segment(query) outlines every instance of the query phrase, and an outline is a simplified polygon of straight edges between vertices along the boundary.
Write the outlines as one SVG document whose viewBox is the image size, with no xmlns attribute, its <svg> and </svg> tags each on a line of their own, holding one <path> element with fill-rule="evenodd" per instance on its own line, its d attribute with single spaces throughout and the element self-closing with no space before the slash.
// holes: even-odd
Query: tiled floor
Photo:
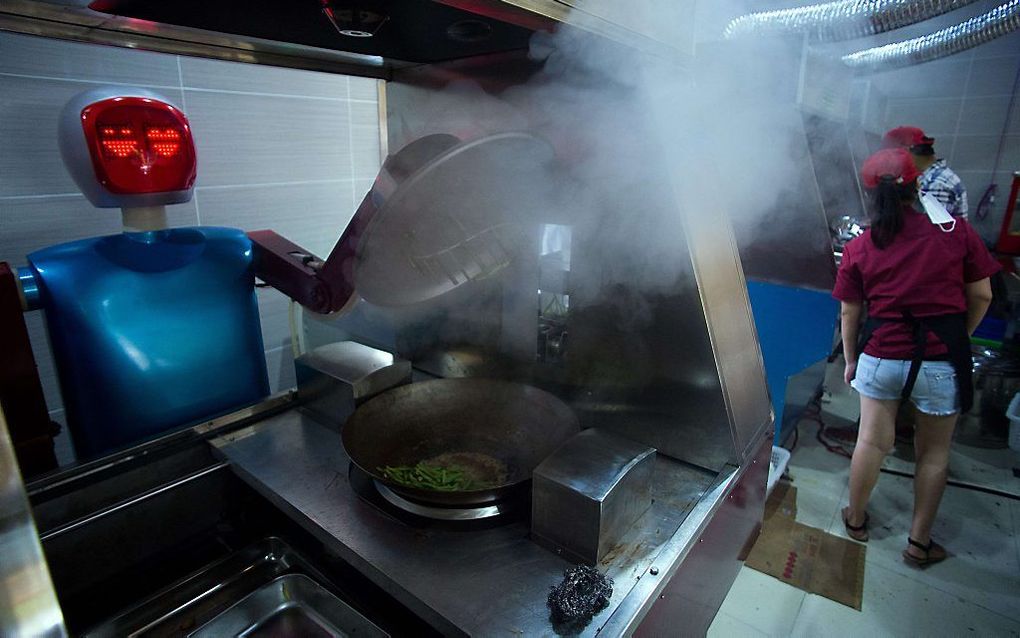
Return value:
<svg viewBox="0 0 1020 638">
<path fill-rule="evenodd" d="M 1020 500 L 960 487 L 947 487 L 933 534 L 949 550 L 951 558 L 924 571 L 912 568 L 902 562 L 912 505 L 911 479 L 883 473 L 869 507 L 872 523 L 867 552 L 862 611 L 858 611 L 817 595 L 806 593 L 779 580 L 744 566 L 709 631 L 709 636 L 867 636 L 1020 636 Z M 797 491 L 797 521 L 843 535 L 840 508 L 846 503 L 849 460 L 827 451 L 815 439 L 818 425 L 806 420 L 800 424 L 799 440 L 788 469 Z M 954 452 L 951 475 L 982 473 L 994 475 L 997 488 L 1016 493 L 1020 487 L 1020 480 L 1002 471 L 1001 455 L 988 456 L 970 449 Z M 833 402 L 848 410 L 857 398 L 833 385 Z M 893 460 L 886 465 L 909 471 L 913 467 L 903 460 Z"/>
</svg>

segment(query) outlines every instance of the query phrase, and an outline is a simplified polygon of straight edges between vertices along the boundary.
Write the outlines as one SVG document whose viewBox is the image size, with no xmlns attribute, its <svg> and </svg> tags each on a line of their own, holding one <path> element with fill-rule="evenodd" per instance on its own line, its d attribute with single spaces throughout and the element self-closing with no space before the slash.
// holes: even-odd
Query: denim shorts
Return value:
<svg viewBox="0 0 1020 638">
<path fill-rule="evenodd" d="M 959 396 L 956 380 L 956 375 L 951 363 L 944 361 L 924 361 L 911 394 L 910 399 L 921 413 L 937 416 L 947 416 L 959 412 Z M 861 354 L 851 386 L 861 394 L 870 398 L 880 400 L 899 400 L 908 375 L 911 362 L 892 359 L 881 359 L 865 354 Z"/>
</svg>

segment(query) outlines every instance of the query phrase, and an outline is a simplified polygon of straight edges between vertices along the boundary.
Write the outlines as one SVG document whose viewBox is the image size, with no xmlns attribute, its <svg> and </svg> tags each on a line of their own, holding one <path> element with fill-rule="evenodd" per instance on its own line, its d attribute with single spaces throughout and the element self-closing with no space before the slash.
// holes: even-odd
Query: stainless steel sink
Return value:
<svg viewBox="0 0 1020 638">
<path fill-rule="evenodd" d="M 212 621 L 238 627 L 237 635 L 259 635 L 299 628 L 301 634 L 385 636 L 391 634 L 429 636 L 437 633 L 402 605 L 234 474 L 233 464 L 216 456 L 206 438 L 251 425 L 258 418 L 241 418 L 219 427 L 204 426 L 139 445 L 102 459 L 60 471 L 26 486 L 39 536 L 68 632 L 72 635 L 117 636 L 179 636 L 202 630 Z M 215 635 L 234 635 L 216 625 Z"/>
<path fill-rule="evenodd" d="M 246 597 L 232 607 L 189 635 L 195 638 L 221 638 L 225 636 L 250 637 L 281 637 L 324 638 L 358 636 L 370 638 L 382 638 L 390 636 L 309 577 L 301 574 L 290 574 L 277 578 Z"/>
<path fill-rule="evenodd" d="M 233 636 L 341 636 L 354 635 L 375 638 L 389 635 L 327 589 L 328 579 L 281 539 L 269 537 L 214 563 L 138 603 L 133 607 L 85 632 L 89 636 L 198 636 L 207 638 Z"/>
</svg>

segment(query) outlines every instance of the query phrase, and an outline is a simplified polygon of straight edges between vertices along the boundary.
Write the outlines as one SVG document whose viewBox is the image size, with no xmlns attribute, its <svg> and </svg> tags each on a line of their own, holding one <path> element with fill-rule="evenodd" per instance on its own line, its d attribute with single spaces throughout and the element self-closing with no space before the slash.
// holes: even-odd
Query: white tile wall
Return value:
<svg viewBox="0 0 1020 638">
<path fill-rule="evenodd" d="M 266 352 L 267 367 L 271 393 L 275 393 L 285 389 L 294 387 L 296 383 L 292 346 L 288 343 L 285 347 L 276 348 Z"/>
<path fill-rule="evenodd" d="M 117 210 L 96 210 L 84 199 L 62 165 L 56 139 L 57 115 L 71 95 L 101 85 L 143 86 L 157 91 L 183 107 L 193 127 L 199 155 L 198 185 L 192 202 L 167 208 L 171 226 L 203 224 L 255 229 L 272 228 L 320 256 L 327 255 L 376 175 L 379 165 L 378 80 L 184 57 L 0 33 L 0 258 L 20 265 L 31 250 L 75 239 L 120 232 L 120 216 Z M 287 298 L 272 289 L 259 289 L 258 296 L 271 387 L 274 391 L 294 385 Z M 25 315 L 52 417 L 63 422 L 62 403 L 40 313 Z M 61 461 L 71 460 L 65 435 L 58 440 Z"/>
<path fill-rule="evenodd" d="M 1018 48 L 1014 50 L 1012 55 L 989 57 L 975 58 L 967 85 L 967 97 L 988 96 L 1010 96 L 1020 60 L 1017 56 L 1017 52 L 1020 48 L 1020 42 Z"/>
<path fill-rule="evenodd" d="M 355 125 L 350 129 L 354 179 L 365 179 L 374 180 L 376 176 L 380 162 L 380 139 L 377 127 Z"/>
<path fill-rule="evenodd" d="M 213 187 L 201 187 L 196 190 L 201 222 L 206 225 L 234 226 L 247 231 L 271 228 L 320 257 L 326 257 L 353 215 L 352 196 L 353 182 L 350 178 L 342 180 L 315 182 L 301 182 Z"/>
<path fill-rule="evenodd" d="M 299 70 L 268 67 L 189 57 L 180 57 L 180 79 L 186 89 L 202 89 L 218 92 L 236 92 L 307 98 L 324 98 L 345 101 L 349 98 L 349 88 L 346 78 L 330 74 Z"/>
<path fill-rule="evenodd" d="M 967 190 L 969 203 L 972 214 L 984 192 L 992 182 L 992 175 L 991 171 L 958 171 L 957 173 Z M 1000 184 L 1000 192 L 1003 186 Z"/>
<path fill-rule="evenodd" d="M 994 167 L 1001 137 L 997 135 L 970 135 L 957 138 L 953 153 L 949 157 L 950 165 L 958 170 L 979 171 L 986 171 L 991 172 Z M 1020 159 L 1020 136 L 1007 136 L 1003 145 L 1003 152 L 1000 164 L 1008 166 L 1015 165 Z"/>
<path fill-rule="evenodd" d="M 966 83 L 972 62 L 966 59 L 962 60 L 955 55 L 945 59 L 877 74 L 874 77 L 875 82 L 886 91 L 905 98 L 912 97 L 928 98 L 935 97 L 955 97 L 960 95 L 961 88 Z"/>
<path fill-rule="evenodd" d="M 993 135 L 997 136 L 1002 133 L 1003 125 L 1009 106 L 1008 101 L 999 97 L 969 97 L 963 101 L 957 134 L 962 135 Z"/>
<path fill-rule="evenodd" d="M 259 287 L 257 293 L 264 347 L 267 351 L 290 346 L 291 334 L 289 318 L 289 307 L 290 301 L 288 297 L 276 290 L 268 287 Z"/>
<path fill-rule="evenodd" d="M 1014 102 L 1010 110 L 1009 119 L 1007 130 L 1007 134 L 1014 135 L 1020 135 L 1020 96 Z"/>
<path fill-rule="evenodd" d="M 380 83 L 374 80 L 356 77 L 349 77 L 349 82 L 350 100 L 362 100 L 372 102 L 377 102 Z"/>
<path fill-rule="evenodd" d="M 888 106 L 888 96 L 877 86 L 872 84 L 869 89 L 866 101 L 864 107 L 865 108 L 862 120 L 862 125 L 865 130 L 875 133 L 880 134 L 884 132 L 884 115 Z"/>
<path fill-rule="evenodd" d="M 198 186 L 279 183 L 348 179 L 352 176 L 352 158 L 350 146 L 348 102 L 339 100 L 309 99 L 245 93 L 223 93 L 187 90 L 185 94 L 187 112 L 195 137 L 198 156 Z"/>
<path fill-rule="evenodd" d="M 57 380 L 57 373 L 51 353 L 43 312 L 33 312 L 25 315 L 26 324 L 44 391 L 44 396 L 52 416 L 53 412 L 58 410 L 62 413 L 63 404 Z"/>
<path fill-rule="evenodd" d="M 955 134 L 963 102 L 961 97 L 915 98 L 890 97 L 888 101 L 885 120 L 886 124 L 885 129 L 905 125 L 917 126 L 921 128 L 928 134 L 937 138 L 937 143 L 943 137 Z"/>
<path fill-rule="evenodd" d="M 34 78 L 60 78 L 73 82 L 96 82 L 179 89 L 179 76 L 176 57 L 142 51 L 133 51 L 127 56 L 124 50 L 112 47 L 94 46 L 4 32 L 0 38 L 0 73 L 28 76 Z"/>
</svg>

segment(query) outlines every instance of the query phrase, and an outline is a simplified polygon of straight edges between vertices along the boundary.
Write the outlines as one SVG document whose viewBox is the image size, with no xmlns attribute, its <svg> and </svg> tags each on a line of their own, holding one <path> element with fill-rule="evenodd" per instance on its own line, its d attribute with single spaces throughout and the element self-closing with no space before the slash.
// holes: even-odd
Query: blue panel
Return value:
<svg viewBox="0 0 1020 638">
<path fill-rule="evenodd" d="M 251 244 L 241 230 L 203 227 L 116 235 L 65 243 L 32 253 L 27 257 L 36 277 L 60 380 L 69 425 L 77 453 L 86 458 L 172 428 L 192 424 L 256 402 L 269 392 L 251 263 Z"/>
<path fill-rule="evenodd" d="M 806 369 L 829 355 L 832 349 L 839 305 L 830 293 L 762 282 L 748 281 L 749 296 L 763 357 L 768 385 L 775 414 L 775 443 L 784 440 L 787 429 L 793 426 L 799 417 L 799 408 L 792 406 L 786 411 L 787 383 L 790 377 Z"/>
</svg>

